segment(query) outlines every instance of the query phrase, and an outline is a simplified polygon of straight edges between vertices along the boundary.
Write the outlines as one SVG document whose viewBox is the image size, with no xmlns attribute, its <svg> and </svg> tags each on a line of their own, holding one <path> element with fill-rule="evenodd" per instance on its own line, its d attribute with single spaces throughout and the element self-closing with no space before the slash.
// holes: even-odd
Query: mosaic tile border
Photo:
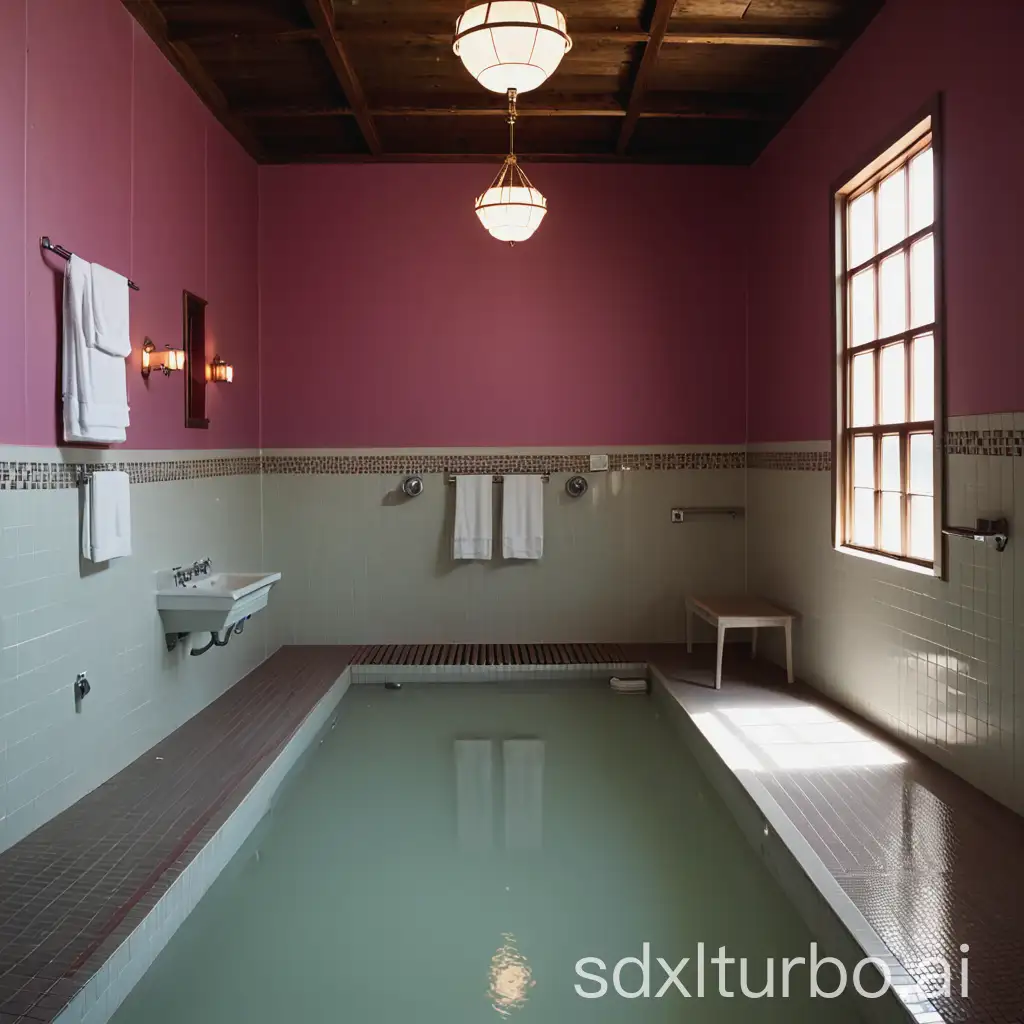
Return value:
<svg viewBox="0 0 1024 1024">
<path fill-rule="evenodd" d="M 945 434 L 945 451 L 947 455 L 954 454 L 1024 457 L 1024 430 L 1015 430 L 988 429 L 984 430 L 970 430 L 950 431 Z"/>
<path fill-rule="evenodd" d="M 270 474 L 289 475 L 390 475 L 408 473 L 499 474 L 514 473 L 589 473 L 589 454 L 424 454 L 411 453 L 371 455 L 275 455 L 85 463 L 69 463 L 53 461 L 0 461 L 0 491 L 69 489 L 78 486 L 81 476 L 108 470 L 127 471 L 132 484 L 185 481 L 226 476 Z M 797 450 L 753 451 L 734 451 L 629 452 L 611 456 L 613 469 L 654 471 L 752 469 L 784 471 L 832 471 L 832 456 L 830 450 Z M 953 430 L 945 434 L 945 454 L 1024 457 L 1024 430 Z"/>
<path fill-rule="evenodd" d="M 0 490 L 53 490 L 76 488 L 82 478 L 103 471 L 126 471 L 132 484 L 171 482 L 204 479 L 226 476 L 259 475 L 261 471 L 261 457 L 249 456 L 148 461 L 133 461 L 90 463 L 71 463 L 47 461 L 0 461 Z"/>
<path fill-rule="evenodd" d="M 1024 430 L 1006 430 L 992 429 L 949 431 L 945 434 L 944 451 L 946 455 L 964 455 L 1006 457 L 1024 457 Z M 778 451 L 756 451 L 748 453 L 746 459 L 747 468 L 754 469 L 789 471 L 832 471 L 832 454 L 829 450 L 810 451 L 782 450 Z"/>
<path fill-rule="evenodd" d="M 830 450 L 807 451 L 785 451 L 760 451 L 747 453 L 747 468 L 754 469 L 788 471 L 832 471 L 832 454 Z"/>
<path fill-rule="evenodd" d="M 374 455 L 268 455 L 263 458 L 264 473 L 289 475 L 385 475 L 409 473 L 497 474 L 534 473 L 590 473 L 589 454 L 470 454 L 454 455 L 409 453 Z M 746 452 L 737 450 L 653 453 L 624 453 L 610 456 L 611 468 L 627 470 L 677 470 L 744 469 L 747 463 Z"/>
</svg>

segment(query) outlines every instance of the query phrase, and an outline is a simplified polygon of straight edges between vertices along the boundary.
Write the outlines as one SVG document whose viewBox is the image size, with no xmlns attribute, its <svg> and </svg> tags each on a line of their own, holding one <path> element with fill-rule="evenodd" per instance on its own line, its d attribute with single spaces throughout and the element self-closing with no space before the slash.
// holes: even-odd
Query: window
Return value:
<svg viewBox="0 0 1024 1024">
<path fill-rule="evenodd" d="M 937 197 L 936 117 L 931 114 L 835 191 L 836 239 L 837 412 L 835 458 L 836 546 L 843 550 L 875 556 L 940 573 L 942 472 L 941 343 L 941 227 Z"/>
</svg>

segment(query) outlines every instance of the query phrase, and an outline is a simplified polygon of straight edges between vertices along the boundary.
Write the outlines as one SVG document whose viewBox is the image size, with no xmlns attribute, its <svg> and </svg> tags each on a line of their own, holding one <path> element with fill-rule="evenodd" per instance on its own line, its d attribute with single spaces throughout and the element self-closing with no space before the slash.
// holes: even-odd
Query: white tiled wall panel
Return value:
<svg viewBox="0 0 1024 1024">
<path fill-rule="evenodd" d="M 801 616 L 794 638 L 797 674 L 849 707 L 882 725 L 1018 812 L 1024 812 L 1024 543 L 1016 534 L 1024 501 L 1024 458 L 1006 456 L 949 455 L 947 521 L 953 525 L 971 525 L 977 517 L 1007 516 L 1012 540 L 1005 552 L 957 537 L 949 540 L 948 582 L 836 552 L 831 547 L 831 473 L 749 470 L 748 536 L 750 589 L 797 609 Z M 1024 416 L 961 417 L 950 421 L 950 430 L 1022 429 Z"/>
<path fill-rule="evenodd" d="M 673 506 L 743 506 L 745 482 L 743 469 L 647 470 L 589 474 L 590 489 L 584 497 L 572 500 L 564 491 L 567 474 L 554 474 L 545 487 L 545 540 L 542 561 L 512 562 L 500 558 L 500 485 L 494 486 L 495 557 L 489 562 L 454 562 L 450 556 L 455 491 L 442 474 L 426 475 L 424 493 L 411 500 L 401 496 L 399 475 L 265 475 L 264 484 L 266 566 L 284 572 L 271 616 L 274 643 L 669 641 L 685 638 L 683 598 L 690 590 L 742 592 L 746 580 L 743 519 L 713 518 L 679 525 L 669 521 Z"/>
<path fill-rule="evenodd" d="M 213 700 L 264 659 L 267 653 L 262 620 L 256 616 L 230 646 L 195 659 L 181 649 L 167 653 L 154 598 L 154 572 L 209 556 L 219 568 L 243 571 L 261 567 L 260 477 L 249 475 L 131 486 L 133 557 L 98 566 L 80 561 L 78 490 L 0 491 L 0 849 L 6 848 L 114 774 Z M 93 688 L 76 713 L 73 692 L 76 673 L 85 671 Z M 0 458 L 25 458 L 24 449 L 0 449 Z M 32 459 L 59 459 L 57 452 L 35 450 Z"/>
</svg>

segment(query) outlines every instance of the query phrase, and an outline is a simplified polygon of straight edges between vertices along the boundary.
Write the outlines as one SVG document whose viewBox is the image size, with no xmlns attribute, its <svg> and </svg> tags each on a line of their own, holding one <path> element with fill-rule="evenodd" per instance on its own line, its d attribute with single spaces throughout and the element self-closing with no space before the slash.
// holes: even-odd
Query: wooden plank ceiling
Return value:
<svg viewBox="0 0 1024 1024">
<path fill-rule="evenodd" d="M 500 160 L 506 151 L 505 100 L 474 83 L 451 48 L 454 23 L 468 4 L 460 0 L 122 0 L 217 117 L 256 159 L 268 163 L 358 160 L 411 161 Z M 517 151 L 532 160 L 750 164 L 881 7 L 884 0 L 548 0 L 565 13 L 574 46 L 545 85 L 520 97 Z"/>
</svg>

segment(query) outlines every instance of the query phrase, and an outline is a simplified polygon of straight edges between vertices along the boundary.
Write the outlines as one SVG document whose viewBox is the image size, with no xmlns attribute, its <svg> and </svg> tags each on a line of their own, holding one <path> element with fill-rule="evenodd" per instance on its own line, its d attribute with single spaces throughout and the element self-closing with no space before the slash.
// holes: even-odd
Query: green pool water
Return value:
<svg viewBox="0 0 1024 1024">
<path fill-rule="evenodd" d="M 743 997 L 737 963 L 723 969 L 728 999 L 719 993 L 719 967 L 706 963 L 704 997 L 696 995 L 698 942 L 709 960 L 724 945 L 728 956 L 748 958 L 748 989 L 764 988 L 768 958 L 806 956 L 812 938 L 650 697 L 617 695 L 589 684 L 431 684 L 393 690 L 352 686 L 339 707 L 336 726 L 288 781 L 277 804 L 118 1011 L 115 1024 L 334 1022 L 341 1024 L 457 1024 L 511 1019 L 526 1022 L 842 1022 L 860 1020 L 852 997 L 810 999 L 808 971 L 793 969 L 789 998 L 781 998 L 781 970 L 775 963 L 775 998 Z M 622 957 L 641 957 L 644 942 L 650 950 L 650 995 L 626 999 L 613 986 L 613 968 Z M 600 958 L 608 993 L 584 999 L 601 986 L 576 972 L 582 958 Z M 690 998 L 673 987 L 656 999 L 667 977 L 658 956 L 674 967 L 683 956 L 692 960 L 678 975 Z M 629 993 L 641 988 L 641 968 L 633 963 L 620 971 L 620 986 Z"/>
</svg>

